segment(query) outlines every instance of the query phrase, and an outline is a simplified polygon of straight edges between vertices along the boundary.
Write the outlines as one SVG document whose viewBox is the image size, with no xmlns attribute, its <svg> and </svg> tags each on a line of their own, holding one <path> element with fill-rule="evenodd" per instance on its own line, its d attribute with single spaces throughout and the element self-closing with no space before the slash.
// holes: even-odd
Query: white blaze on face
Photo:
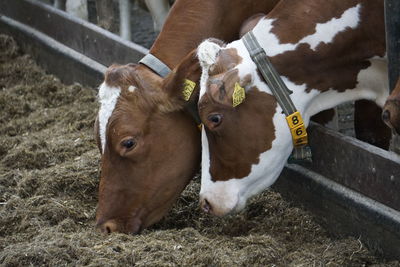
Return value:
<svg viewBox="0 0 400 267">
<path fill-rule="evenodd" d="M 234 209 L 238 202 L 239 197 L 237 187 L 234 182 L 230 182 L 227 187 L 227 182 L 214 182 L 211 180 L 210 167 L 210 158 L 208 141 L 204 127 L 202 129 L 202 163 L 201 182 L 201 186 L 200 197 L 206 199 L 210 202 L 213 207 L 213 211 L 215 215 L 223 215 Z M 218 203 L 218 205 L 214 205 L 214 203 Z"/>
<path fill-rule="evenodd" d="M 105 146 L 106 142 L 106 132 L 108 121 L 111 115 L 115 108 L 116 103 L 122 89 L 115 87 L 109 87 L 104 81 L 99 88 L 99 96 L 98 94 L 100 104 L 99 117 L 99 131 L 102 149 L 102 153 L 104 153 Z"/>
<path fill-rule="evenodd" d="M 261 153 L 259 163 L 252 165 L 250 174 L 246 177 L 238 179 L 234 178 L 227 181 L 214 181 L 210 173 L 210 157 L 208 140 L 204 128 L 202 132 L 202 173 L 200 198 L 205 199 L 210 203 L 214 214 L 223 215 L 233 211 L 238 211 L 244 207 L 248 198 L 257 194 L 273 184 L 281 172 L 293 148 L 291 134 L 282 110 L 278 104 L 273 120 L 275 128 L 275 137 L 270 150 Z M 264 19 L 259 22 L 253 31 L 261 46 L 265 48 L 268 56 L 274 56 L 289 51 L 293 51 L 302 43 L 308 43 L 311 49 L 315 50 L 319 44 L 332 42 L 337 34 L 349 28 L 355 29 L 360 22 L 359 14 L 361 5 L 360 4 L 348 9 L 338 18 L 334 18 L 325 23 L 317 24 L 315 33 L 306 36 L 296 44 L 281 44 L 277 36 L 271 32 L 273 19 Z M 307 85 L 296 85 L 286 77 L 282 77 L 285 83 L 293 92 L 292 98 L 299 111 L 304 113 L 303 120 L 308 126 L 309 117 L 319 111 L 344 102 L 347 97 L 360 99 L 361 94 L 364 98 L 368 93 L 352 93 L 353 90 L 348 90 L 339 97 L 337 92 L 328 93 L 326 98 L 317 90 L 312 90 L 308 94 L 305 90 Z M 243 60 L 237 67 L 241 79 L 249 73 L 252 77 L 252 84 L 247 87 L 255 86 L 260 90 L 272 94 L 267 85 L 260 78 L 257 73 L 255 64 L 251 61 L 250 57 L 242 41 L 234 41 L 226 46 L 226 48 L 236 48 L 239 55 Z M 215 63 L 217 54 L 222 48 L 206 40 L 199 46 L 198 55 L 202 68 L 200 99 L 205 94 L 210 65 Z M 317 101 L 316 98 L 326 102 Z"/>
</svg>

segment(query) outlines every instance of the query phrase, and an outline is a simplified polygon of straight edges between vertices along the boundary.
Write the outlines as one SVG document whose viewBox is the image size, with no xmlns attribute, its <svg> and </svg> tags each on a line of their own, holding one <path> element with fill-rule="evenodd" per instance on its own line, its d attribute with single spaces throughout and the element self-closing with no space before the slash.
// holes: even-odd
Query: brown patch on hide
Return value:
<svg viewBox="0 0 400 267">
<path fill-rule="evenodd" d="M 357 76 L 360 71 L 369 67 L 370 65 L 369 59 L 375 56 L 384 56 L 385 52 L 385 37 L 383 13 L 383 1 L 359 1 L 363 4 L 360 10 L 360 23 L 358 27 L 354 29 L 348 29 L 337 34 L 334 38 L 331 43 L 320 43 L 314 52 L 308 44 L 301 44 L 293 51 L 289 51 L 279 55 L 271 57 L 271 61 L 280 75 L 286 76 L 293 82 L 299 85 L 305 83 L 307 87 L 307 92 L 314 88 L 323 92 L 331 89 L 341 92 L 347 89 L 355 88 L 357 81 Z M 376 11 L 381 9 L 381 13 Z M 291 25 L 294 23 L 287 23 Z"/>
<path fill-rule="evenodd" d="M 272 142 L 275 138 L 274 132 L 274 126 L 272 120 L 277 105 L 274 97 L 261 91 L 254 87 L 249 90 L 246 94 L 246 101 L 234 108 L 230 105 L 225 105 L 214 101 L 212 96 L 208 93 L 203 96 L 199 104 L 200 115 L 206 127 L 206 131 L 209 144 L 210 154 L 210 171 L 213 181 L 225 181 L 234 178 L 242 178 L 248 176 L 251 170 L 251 166 L 258 163 L 260 154 L 268 150 L 272 147 Z M 207 119 L 210 114 L 221 114 L 223 118 L 221 124 L 213 130 L 209 130 Z"/>
<path fill-rule="evenodd" d="M 274 10 L 271 11 L 268 15 L 268 19 L 274 19 L 273 26 L 271 32 L 275 34 L 281 43 L 290 43 L 294 44 L 299 42 L 303 38 L 316 32 L 316 25 L 327 22 L 334 18 L 339 19 L 344 11 L 352 7 L 356 6 L 359 1 L 353 0 L 329 1 L 324 1 L 322 8 L 320 0 L 310 0 L 308 1 L 282 1 L 278 3 Z M 285 23 L 289 21 L 292 23 Z"/>
<path fill-rule="evenodd" d="M 223 73 L 232 69 L 242 62 L 243 58 L 239 56 L 237 49 L 233 48 L 227 48 L 229 49 L 224 49 L 220 51 L 217 58 L 216 63 L 211 66 L 209 71 L 209 75 L 212 76 Z"/>
</svg>

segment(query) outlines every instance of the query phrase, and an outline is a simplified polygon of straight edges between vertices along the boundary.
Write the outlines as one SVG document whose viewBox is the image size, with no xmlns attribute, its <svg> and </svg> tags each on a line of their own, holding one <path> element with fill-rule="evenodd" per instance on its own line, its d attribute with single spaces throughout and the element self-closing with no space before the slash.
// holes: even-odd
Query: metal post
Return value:
<svg viewBox="0 0 400 267">
<path fill-rule="evenodd" d="M 385 0 L 385 19 L 386 37 L 387 55 L 388 59 L 389 79 L 389 88 L 391 92 L 394 88 L 398 79 L 400 70 L 400 0 Z M 392 137 L 389 150 L 394 151 L 397 153 L 400 153 L 400 136 L 393 134 Z"/>
<path fill-rule="evenodd" d="M 390 91 L 394 90 L 393 89 L 399 76 L 400 68 L 400 0 L 385 0 L 385 15 L 386 37 L 387 55 L 388 59 L 389 75 L 389 83 Z"/>
<path fill-rule="evenodd" d="M 130 19 L 131 5 L 129 0 L 119 0 L 120 23 L 120 35 L 123 39 L 130 40 L 131 40 L 131 30 Z"/>
</svg>

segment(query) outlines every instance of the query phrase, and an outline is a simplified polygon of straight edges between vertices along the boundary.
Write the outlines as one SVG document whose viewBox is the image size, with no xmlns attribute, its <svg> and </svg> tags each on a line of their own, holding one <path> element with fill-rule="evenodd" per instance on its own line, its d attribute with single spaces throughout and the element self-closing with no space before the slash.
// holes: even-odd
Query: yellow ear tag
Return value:
<svg viewBox="0 0 400 267">
<path fill-rule="evenodd" d="M 235 85 L 233 94 L 232 99 L 233 97 L 233 107 L 235 107 L 242 103 L 244 101 L 245 97 L 245 92 L 244 88 L 240 86 L 238 82 L 236 82 Z"/>
<path fill-rule="evenodd" d="M 189 101 L 190 98 L 193 92 L 196 85 L 196 83 L 190 80 L 186 79 L 184 81 L 182 94 L 185 101 Z"/>
<path fill-rule="evenodd" d="M 306 129 L 301 115 L 299 111 L 297 111 L 286 117 L 286 119 L 288 124 L 291 132 L 294 146 L 297 147 L 307 145 L 308 141 L 308 137 Z"/>
</svg>

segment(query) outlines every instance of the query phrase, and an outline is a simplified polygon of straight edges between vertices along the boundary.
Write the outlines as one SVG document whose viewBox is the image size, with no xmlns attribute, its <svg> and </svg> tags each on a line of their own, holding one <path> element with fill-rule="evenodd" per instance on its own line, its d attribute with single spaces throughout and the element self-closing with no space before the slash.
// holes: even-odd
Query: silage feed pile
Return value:
<svg viewBox="0 0 400 267">
<path fill-rule="evenodd" d="M 59 266 L 64 265 L 119 266 L 133 265 L 142 266 L 273 266 L 361 266 L 365 265 L 394 266 L 399 262 L 387 263 L 374 257 L 357 239 L 330 239 L 324 229 L 319 226 L 307 212 L 291 205 L 274 192 L 266 192 L 252 201 L 244 213 L 226 218 L 214 218 L 201 213 L 197 206 L 199 183 L 198 179 L 191 183 L 168 216 L 162 222 L 136 236 L 121 234 L 103 235 L 94 230 L 94 220 L 97 198 L 99 154 L 92 136 L 92 127 L 97 110 L 96 91 L 79 85 L 66 86 L 53 76 L 45 74 L 27 55 L 23 55 L 11 37 L 0 35 L 0 236 L 0 266 Z"/>
</svg>

